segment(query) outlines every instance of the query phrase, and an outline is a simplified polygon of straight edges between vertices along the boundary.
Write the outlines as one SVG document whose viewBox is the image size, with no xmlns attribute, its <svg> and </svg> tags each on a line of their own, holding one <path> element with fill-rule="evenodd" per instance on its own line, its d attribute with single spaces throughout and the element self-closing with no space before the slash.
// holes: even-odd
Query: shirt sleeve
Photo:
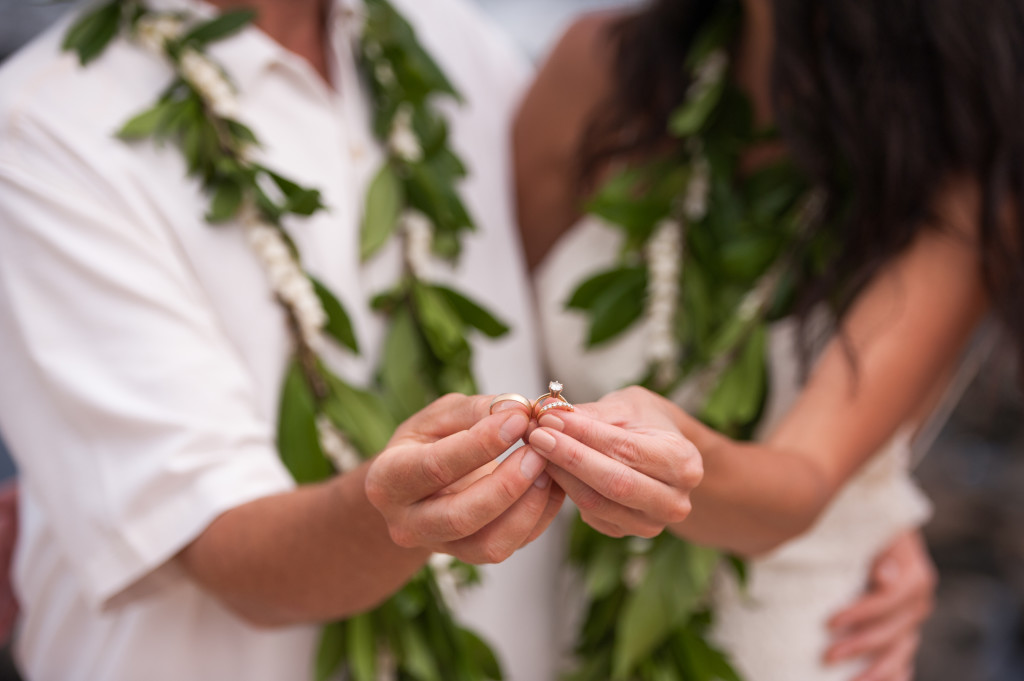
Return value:
<svg viewBox="0 0 1024 681">
<path fill-rule="evenodd" d="M 23 486 L 36 499 L 91 602 L 100 607 L 167 562 L 224 511 L 254 499 L 291 489 L 294 485 L 275 452 L 273 424 L 260 412 L 254 383 L 165 226 L 146 224 L 96 189 L 118 191 L 87 158 L 42 134 L 20 129 L 18 154 L 0 154 L 0 428 L 20 468 Z"/>
</svg>

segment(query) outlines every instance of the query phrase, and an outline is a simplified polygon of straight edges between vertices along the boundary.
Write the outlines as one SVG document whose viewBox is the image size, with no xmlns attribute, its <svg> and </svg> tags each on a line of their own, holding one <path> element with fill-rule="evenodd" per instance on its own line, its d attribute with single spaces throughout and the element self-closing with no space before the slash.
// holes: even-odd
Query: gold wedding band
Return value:
<svg viewBox="0 0 1024 681">
<path fill-rule="evenodd" d="M 549 384 L 549 392 L 542 395 L 535 400 L 532 405 L 532 411 L 534 418 L 538 418 L 549 410 L 557 410 L 574 411 L 573 405 L 562 395 L 563 385 L 558 381 L 552 380 Z"/>
<path fill-rule="evenodd" d="M 534 406 L 526 397 L 516 393 L 503 393 L 496 396 L 491 402 L 489 408 L 489 414 L 493 414 L 495 406 L 500 402 L 511 401 L 516 402 L 524 406 L 529 414 L 532 414 Z"/>
</svg>

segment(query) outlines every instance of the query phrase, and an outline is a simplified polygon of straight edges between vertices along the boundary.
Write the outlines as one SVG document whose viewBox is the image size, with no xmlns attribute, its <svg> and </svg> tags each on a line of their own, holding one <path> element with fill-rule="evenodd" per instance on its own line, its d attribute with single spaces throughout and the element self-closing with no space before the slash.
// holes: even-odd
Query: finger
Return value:
<svg viewBox="0 0 1024 681">
<path fill-rule="evenodd" d="M 877 621 L 868 626 L 850 633 L 832 645 L 826 653 L 826 660 L 833 662 L 867 655 L 878 654 L 892 645 L 896 639 L 917 636 L 918 626 L 923 618 L 922 607 L 898 612 L 885 619 Z"/>
<path fill-rule="evenodd" d="M 445 550 L 469 562 L 476 564 L 503 562 L 527 542 L 548 507 L 550 479 L 547 475 L 542 473 L 520 498 L 496 518 L 471 536 L 446 544 Z"/>
<path fill-rule="evenodd" d="M 916 653 L 919 643 L 919 636 L 913 635 L 900 640 L 883 653 L 874 658 L 868 667 L 856 677 L 853 681 L 900 681 L 911 678 Z"/>
<path fill-rule="evenodd" d="M 425 498 L 440 491 L 495 459 L 523 436 L 528 423 L 528 416 L 516 410 L 503 410 L 482 419 L 467 430 L 460 431 L 430 443 L 410 443 L 390 448 L 371 470 L 367 483 L 368 489 L 400 504 L 411 503 Z"/>
<path fill-rule="evenodd" d="M 494 395 L 477 395 L 469 396 L 456 393 L 451 393 L 437 399 L 410 417 L 400 425 L 392 439 L 391 445 L 432 442 L 462 431 L 468 430 L 479 422 L 492 414 L 491 405 Z M 503 402 L 493 406 L 493 414 L 516 411 L 529 416 L 528 411 L 523 407 L 515 410 L 516 402 Z"/>
<path fill-rule="evenodd" d="M 579 509 L 584 520 L 598 531 L 613 537 L 620 537 L 628 534 L 650 538 L 660 533 L 665 525 L 653 521 L 634 509 L 630 509 L 608 499 L 578 479 L 554 464 L 549 464 L 547 472 L 566 493 Z"/>
<path fill-rule="evenodd" d="M 930 603 L 929 593 L 901 588 L 883 588 L 870 591 L 859 599 L 854 604 L 830 619 L 829 626 L 833 631 L 842 631 L 856 629 L 867 625 L 876 620 L 883 619 L 892 613 L 912 606 L 919 603 L 923 604 Z"/>
<path fill-rule="evenodd" d="M 557 516 L 563 504 L 566 495 L 564 491 L 557 483 L 552 480 L 549 485 L 549 495 L 546 509 L 532 531 L 526 542 L 528 544 L 538 538 L 550 525 Z"/>
<path fill-rule="evenodd" d="M 677 523 L 685 519 L 691 510 L 687 490 L 678 490 L 623 463 L 597 451 L 566 434 L 547 427 L 541 427 L 530 435 L 530 444 L 550 461 L 581 481 L 606 498 L 628 508 L 636 509 L 653 519 L 666 523 Z"/>
<path fill-rule="evenodd" d="M 459 540 L 473 535 L 495 520 L 522 497 L 542 475 L 547 462 L 528 446 L 516 450 L 490 473 L 460 492 L 429 498 L 409 507 L 405 521 L 397 528 L 391 529 L 396 542 L 403 546 L 431 545 Z"/>
<path fill-rule="evenodd" d="M 679 433 L 668 430 L 647 431 L 636 427 L 624 427 L 593 418 L 584 413 L 566 412 L 549 412 L 540 418 L 540 425 L 562 432 L 581 443 L 655 479 L 679 488 L 692 489 L 698 485 L 703 475 L 702 460 L 695 447 Z"/>
</svg>

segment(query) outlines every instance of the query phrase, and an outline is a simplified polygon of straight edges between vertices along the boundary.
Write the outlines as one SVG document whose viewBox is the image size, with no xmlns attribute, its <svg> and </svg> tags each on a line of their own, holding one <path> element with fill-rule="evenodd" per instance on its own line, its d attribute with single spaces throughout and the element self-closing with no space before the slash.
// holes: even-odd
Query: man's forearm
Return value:
<svg viewBox="0 0 1024 681">
<path fill-rule="evenodd" d="M 371 608 L 399 588 L 423 564 L 430 553 L 423 549 L 405 549 L 393 544 L 381 514 L 367 502 L 364 490 L 366 465 L 350 473 L 321 484 L 304 486 L 287 493 L 259 499 L 230 510 L 216 519 L 200 536 L 180 553 L 179 560 L 191 577 L 240 616 L 259 626 L 274 626 L 331 620 Z"/>
</svg>

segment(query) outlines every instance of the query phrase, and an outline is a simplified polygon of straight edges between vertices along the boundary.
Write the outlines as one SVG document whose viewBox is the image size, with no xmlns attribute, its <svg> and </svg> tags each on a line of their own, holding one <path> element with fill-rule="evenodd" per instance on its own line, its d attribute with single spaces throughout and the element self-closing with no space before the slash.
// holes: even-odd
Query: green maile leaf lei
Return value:
<svg viewBox="0 0 1024 681">
<path fill-rule="evenodd" d="M 257 137 L 240 119 L 237 94 L 227 72 L 206 54 L 207 45 L 237 33 L 255 18 L 251 10 L 230 11 L 203 22 L 183 12 L 152 12 L 142 0 L 112 0 L 83 15 L 67 32 L 63 48 L 75 52 L 84 66 L 95 59 L 122 33 L 169 63 L 175 75 L 154 104 L 125 123 L 117 134 L 126 141 L 148 140 L 176 145 L 185 157 L 189 175 L 197 179 L 211 200 L 205 218 L 211 225 L 240 224 L 286 315 L 295 350 L 283 382 L 277 442 L 282 459 L 297 483 L 311 483 L 350 470 L 385 447 L 397 423 L 448 391 L 476 392 L 468 335 L 476 330 L 493 339 L 508 333 L 508 327 L 480 305 L 452 288 L 429 281 L 434 256 L 452 262 L 459 256 L 462 235 L 475 227 L 455 187 L 468 171 L 449 144 L 447 122 L 434 106 L 436 97 L 460 98 L 450 81 L 418 41 L 412 28 L 386 0 L 365 0 L 358 57 L 374 104 L 373 130 L 388 156 L 369 186 L 360 233 L 360 255 L 365 261 L 396 235 L 404 239 L 404 272 L 394 287 L 376 297 L 372 307 L 390 320 L 376 383 L 371 390 L 353 386 L 334 374 L 320 358 L 320 350 L 330 341 L 358 354 L 356 335 L 344 306 L 326 287 L 303 269 L 299 252 L 284 227 L 285 218 L 309 216 L 325 208 L 318 193 L 253 160 Z M 503 678 L 500 667 L 488 644 L 453 620 L 440 585 L 475 581 L 473 567 L 438 556 L 378 609 L 324 627 L 316 659 L 316 680 L 342 673 L 355 681 L 376 681 L 383 678 L 422 681 L 480 681 Z"/>
<path fill-rule="evenodd" d="M 745 174 L 739 164 L 744 150 L 771 137 L 755 129 L 750 103 L 728 80 L 728 50 L 739 25 L 738 6 L 727 7 L 707 24 L 691 47 L 684 67 L 693 78 L 683 102 L 670 118 L 668 133 L 679 141 L 673 154 L 622 168 L 587 203 L 586 210 L 623 234 L 619 262 L 579 283 L 566 305 L 588 317 L 588 348 L 608 342 L 636 324 L 645 325 L 647 369 L 635 382 L 682 401 L 707 424 L 734 437 L 749 438 L 761 416 L 768 386 L 768 324 L 791 312 L 794 291 L 802 276 L 816 267 L 815 255 L 828 245 L 811 241 L 807 227 L 818 216 L 818 200 L 794 165 L 784 160 Z M 684 541 L 666 531 L 653 540 L 609 538 L 577 520 L 571 541 L 570 558 L 583 574 L 587 603 L 575 650 L 580 661 L 566 681 L 661 681 L 669 679 L 740 681 L 726 655 L 706 639 L 713 617 L 708 597 L 712 576 L 724 558 L 744 581 L 746 565 L 734 558 Z"/>
</svg>

